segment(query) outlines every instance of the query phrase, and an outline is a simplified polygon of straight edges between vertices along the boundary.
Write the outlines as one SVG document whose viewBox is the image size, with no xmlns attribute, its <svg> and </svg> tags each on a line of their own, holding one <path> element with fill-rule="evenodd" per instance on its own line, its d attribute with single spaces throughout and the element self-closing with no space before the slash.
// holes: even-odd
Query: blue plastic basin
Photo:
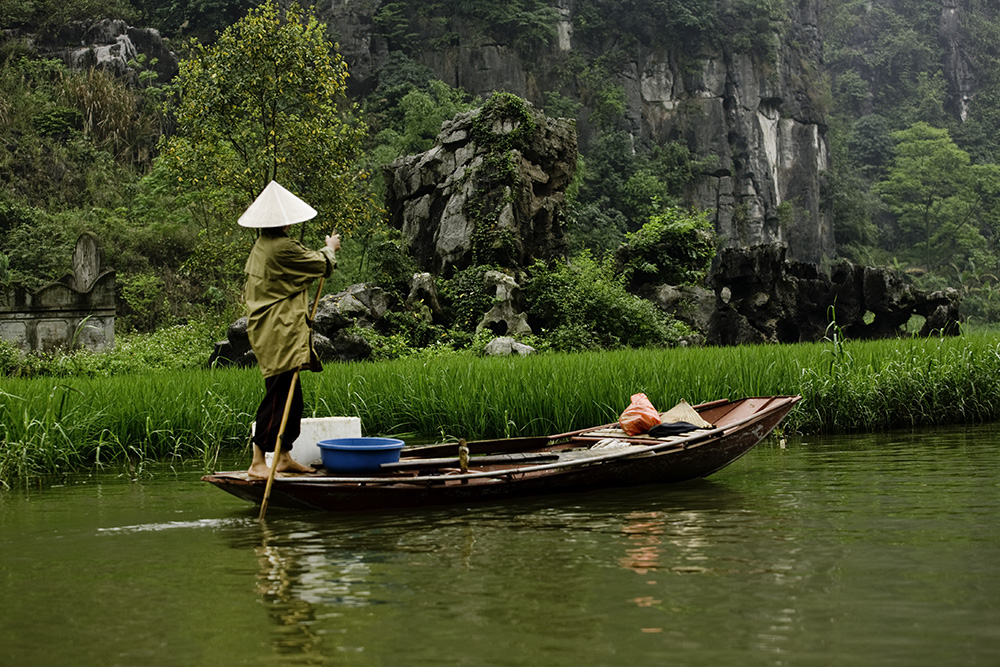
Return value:
<svg viewBox="0 0 1000 667">
<path fill-rule="evenodd" d="M 382 463 L 397 462 L 405 443 L 400 439 L 373 437 L 361 437 L 357 438 L 339 438 L 319 441 L 318 445 L 321 451 L 322 466 L 330 471 L 347 472 L 365 472 L 376 471 Z"/>
</svg>

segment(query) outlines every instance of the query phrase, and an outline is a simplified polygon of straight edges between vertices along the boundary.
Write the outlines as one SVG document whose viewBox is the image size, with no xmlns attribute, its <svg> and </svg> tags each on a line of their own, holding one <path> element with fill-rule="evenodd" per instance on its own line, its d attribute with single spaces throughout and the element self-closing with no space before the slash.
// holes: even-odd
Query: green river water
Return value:
<svg viewBox="0 0 1000 667">
<path fill-rule="evenodd" d="M 468 507 L 341 515 L 271 509 L 263 526 L 255 508 L 199 481 L 199 472 L 160 470 L 135 482 L 112 474 L 82 477 L 57 487 L 0 492 L 0 666 L 221 665 L 622 665 L 1000 665 L 1000 426 L 989 425 L 879 435 L 791 438 L 785 448 L 769 441 L 711 479 L 678 486 L 650 487 Z"/>
</svg>

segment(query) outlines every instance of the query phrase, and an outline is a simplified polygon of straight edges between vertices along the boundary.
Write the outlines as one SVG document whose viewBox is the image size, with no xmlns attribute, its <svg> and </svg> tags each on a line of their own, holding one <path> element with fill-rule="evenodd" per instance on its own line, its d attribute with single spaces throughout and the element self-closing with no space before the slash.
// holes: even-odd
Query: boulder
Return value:
<svg viewBox="0 0 1000 667">
<path fill-rule="evenodd" d="M 367 359 L 371 353 L 371 346 L 362 336 L 347 331 L 350 327 L 378 328 L 391 304 L 390 296 L 379 287 L 368 284 L 356 284 L 341 292 L 321 297 L 313 324 L 313 346 L 322 362 Z M 227 341 L 217 342 L 209 360 L 209 366 L 250 366 L 257 362 L 250 345 L 247 333 L 247 317 L 242 317 L 227 328 Z"/>
<path fill-rule="evenodd" d="M 256 358 L 250 344 L 247 332 L 248 317 L 242 317 L 231 324 L 227 330 L 227 339 L 216 343 L 208 362 L 209 367 L 222 367 L 227 366 L 248 367 L 256 364 Z"/>
<path fill-rule="evenodd" d="M 777 243 L 740 249 L 729 248 L 720 253 L 718 264 L 709 280 L 716 293 L 716 305 L 706 336 L 708 344 L 733 345 L 748 343 L 784 343 L 817 341 L 827 337 L 833 325 L 849 338 L 868 339 L 895 337 L 906 333 L 904 328 L 915 314 L 927 318 L 919 335 L 928 335 L 931 331 L 944 335 L 957 334 L 960 320 L 958 292 L 954 290 L 926 294 L 907 283 L 892 268 L 857 266 L 844 261 L 834 267 L 829 276 L 815 264 L 786 260 L 786 247 Z"/>
<path fill-rule="evenodd" d="M 313 329 L 331 338 L 340 330 L 352 326 L 360 326 L 370 328 L 378 328 L 385 313 L 390 309 L 392 298 L 385 290 L 373 284 L 354 284 L 342 292 L 323 296 L 318 303 Z"/>
<path fill-rule="evenodd" d="M 917 313 L 925 317 L 925 322 L 920 332 L 919 336 L 944 335 L 950 336 L 960 334 L 960 293 L 952 287 L 944 290 L 931 293 L 919 306 Z"/>
<path fill-rule="evenodd" d="M 652 289 L 650 300 L 674 318 L 689 325 L 693 329 L 700 332 L 708 331 L 716 304 L 716 296 L 712 291 L 703 287 L 690 285 L 676 286 L 664 284 Z"/>
<path fill-rule="evenodd" d="M 365 338 L 358 334 L 343 329 L 335 333 L 332 338 L 314 332 L 313 345 L 318 357 L 325 362 L 331 361 L 344 362 L 365 360 L 371 356 L 371 346 Z"/>
<path fill-rule="evenodd" d="M 575 125 L 571 120 L 549 118 L 522 99 L 506 94 L 496 94 L 480 109 L 463 113 L 444 123 L 433 147 L 424 153 L 400 158 L 384 168 L 390 223 L 401 231 L 410 253 L 422 269 L 436 275 L 445 275 L 473 264 L 494 264 L 507 268 L 520 268 L 536 260 L 564 256 L 566 248 L 563 232 L 564 193 L 575 172 L 577 153 Z"/>
<path fill-rule="evenodd" d="M 522 356 L 526 356 L 535 352 L 534 348 L 528 345 L 521 343 L 510 337 L 504 336 L 492 339 L 484 348 L 484 354 L 487 356 L 509 356 L 513 355 Z"/>
</svg>

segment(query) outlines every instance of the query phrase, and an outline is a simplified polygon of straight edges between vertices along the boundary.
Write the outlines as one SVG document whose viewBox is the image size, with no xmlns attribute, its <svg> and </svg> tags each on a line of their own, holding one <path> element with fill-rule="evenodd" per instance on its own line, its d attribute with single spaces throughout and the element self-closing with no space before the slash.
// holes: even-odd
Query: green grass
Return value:
<svg viewBox="0 0 1000 667">
<path fill-rule="evenodd" d="M 424 437 L 498 437 L 547 434 L 615 421 L 633 393 L 644 392 L 661 411 L 683 398 L 692 403 L 753 395 L 802 394 L 804 399 L 785 422 L 784 430 L 815 433 L 990 421 L 1000 418 L 1000 335 L 979 331 L 960 338 L 717 348 L 693 348 L 540 355 L 525 358 L 429 357 L 374 363 L 328 364 L 322 374 L 303 374 L 307 416 L 359 415 L 366 434 L 414 434 Z M 210 469 L 220 451 L 234 452 L 246 446 L 252 416 L 264 390 L 258 370 L 217 369 L 165 371 L 107 377 L 7 378 L 0 385 L 0 483 L 109 464 L 135 468 L 150 460 L 197 460 Z"/>
</svg>

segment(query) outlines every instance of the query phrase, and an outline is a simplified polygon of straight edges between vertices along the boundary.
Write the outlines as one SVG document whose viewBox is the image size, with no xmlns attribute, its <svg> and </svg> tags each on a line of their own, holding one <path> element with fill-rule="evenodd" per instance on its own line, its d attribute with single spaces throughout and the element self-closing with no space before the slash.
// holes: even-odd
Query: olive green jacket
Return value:
<svg viewBox="0 0 1000 667">
<path fill-rule="evenodd" d="M 335 252 L 326 246 L 319 251 L 312 251 L 285 235 L 262 233 L 255 243 L 245 266 L 247 277 L 244 293 L 248 314 L 248 330 L 249 339 L 264 377 L 269 377 L 287 371 L 309 366 L 312 354 L 309 319 L 310 310 L 307 289 L 312 280 L 321 276 L 328 276 L 336 265 Z"/>
</svg>

